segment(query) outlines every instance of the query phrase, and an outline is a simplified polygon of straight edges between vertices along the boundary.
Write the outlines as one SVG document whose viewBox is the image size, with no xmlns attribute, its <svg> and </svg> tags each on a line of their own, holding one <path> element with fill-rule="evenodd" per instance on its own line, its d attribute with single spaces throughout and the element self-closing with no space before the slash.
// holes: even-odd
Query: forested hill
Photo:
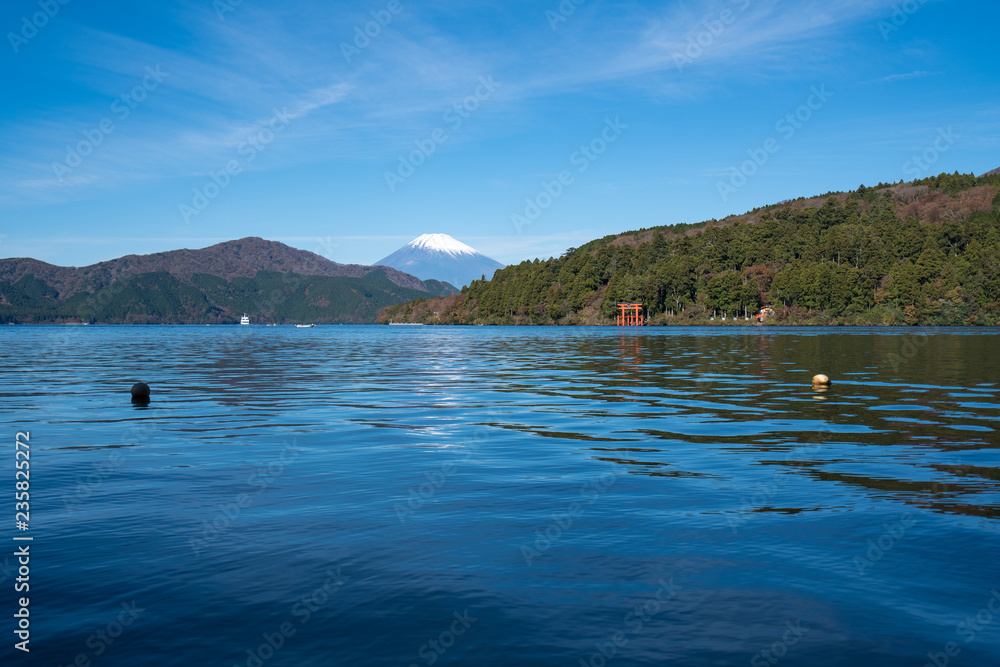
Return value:
<svg viewBox="0 0 1000 667">
<path fill-rule="evenodd" d="M 142 274 L 167 273 L 186 283 L 196 274 L 208 274 L 229 280 L 236 277 L 251 278 L 259 271 L 289 272 L 301 275 L 362 278 L 377 270 L 375 266 L 336 263 L 320 255 L 256 237 L 248 237 L 194 250 L 183 249 L 144 255 L 130 255 L 84 267 L 60 267 L 29 258 L 0 259 L 0 282 L 15 283 L 25 276 L 31 276 L 56 290 L 63 300 L 79 292 L 95 292 L 118 280 Z M 445 295 L 453 291 L 437 291 L 439 284 L 426 284 L 418 278 L 389 267 L 380 267 L 384 278 L 400 287 Z"/>
<path fill-rule="evenodd" d="M 287 272 L 259 271 L 252 277 L 234 277 L 230 279 L 208 274 L 195 274 L 186 282 L 167 272 L 143 273 L 124 277 L 93 293 L 81 291 L 62 300 L 55 289 L 30 274 L 13 283 L 0 282 L 0 323 L 74 323 L 78 322 L 140 324 L 236 324 L 243 313 L 248 314 L 254 324 L 323 323 L 361 324 L 375 323 L 379 308 L 419 297 L 429 292 L 400 287 L 389 280 L 380 267 L 364 277 L 312 276 Z"/>
<path fill-rule="evenodd" d="M 1000 325 L 1000 173 L 979 177 L 954 173 L 919 180 L 784 202 L 720 220 L 651 228 L 598 239 L 555 258 L 522 262 L 497 271 L 491 281 L 477 280 L 457 295 L 396 305 L 380 310 L 379 320 L 467 324 L 605 324 L 613 322 L 617 301 L 644 301 L 653 324 L 701 324 L 726 313 L 728 324 L 769 304 L 776 310 L 769 323 L 888 325 Z"/>
<path fill-rule="evenodd" d="M 60 267 L 28 258 L 0 259 L 0 323 L 236 323 L 244 312 L 256 323 L 374 323 L 380 307 L 421 297 L 452 294 L 457 291 L 452 285 L 433 280 L 424 281 L 390 267 L 338 264 L 316 254 L 258 238 L 244 238 L 197 250 L 185 249 L 147 255 L 131 255 L 85 267 Z"/>
</svg>

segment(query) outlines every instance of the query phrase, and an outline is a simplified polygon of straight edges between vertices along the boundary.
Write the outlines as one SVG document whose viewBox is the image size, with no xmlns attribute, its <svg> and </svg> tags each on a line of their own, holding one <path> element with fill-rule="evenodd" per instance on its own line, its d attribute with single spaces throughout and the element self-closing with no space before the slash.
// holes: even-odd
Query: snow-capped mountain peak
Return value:
<svg viewBox="0 0 1000 667">
<path fill-rule="evenodd" d="M 452 256 L 465 255 L 475 255 L 479 254 L 476 250 L 446 234 L 423 234 L 410 242 L 407 246 L 426 250 L 444 252 Z"/>
<path fill-rule="evenodd" d="M 483 276 L 491 278 L 494 272 L 504 265 L 484 255 L 478 251 L 446 234 L 423 234 L 393 253 L 379 261 L 375 264 L 392 267 L 425 280 L 433 279 L 446 282 L 459 288 Z"/>
</svg>

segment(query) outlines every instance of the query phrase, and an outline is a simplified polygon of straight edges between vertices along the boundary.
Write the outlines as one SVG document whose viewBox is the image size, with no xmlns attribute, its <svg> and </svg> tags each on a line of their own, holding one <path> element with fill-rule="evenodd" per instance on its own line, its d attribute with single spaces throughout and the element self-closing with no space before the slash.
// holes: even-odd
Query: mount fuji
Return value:
<svg viewBox="0 0 1000 667">
<path fill-rule="evenodd" d="M 447 282 L 459 288 L 485 275 L 488 280 L 497 269 L 505 266 L 446 234 L 425 234 L 418 237 L 403 247 L 375 263 L 402 271 L 426 280 L 434 279 Z"/>
</svg>

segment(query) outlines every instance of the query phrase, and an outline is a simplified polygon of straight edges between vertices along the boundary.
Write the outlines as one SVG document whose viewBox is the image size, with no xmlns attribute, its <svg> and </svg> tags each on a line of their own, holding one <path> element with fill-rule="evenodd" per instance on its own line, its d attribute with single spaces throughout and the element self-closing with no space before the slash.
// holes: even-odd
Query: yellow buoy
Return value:
<svg viewBox="0 0 1000 667">
<path fill-rule="evenodd" d="M 813 386 L 829 386 L 831 383 L 829 377 L 823 374 L 818 374 L 813 376 L 812 380 Z"/>
</svg>

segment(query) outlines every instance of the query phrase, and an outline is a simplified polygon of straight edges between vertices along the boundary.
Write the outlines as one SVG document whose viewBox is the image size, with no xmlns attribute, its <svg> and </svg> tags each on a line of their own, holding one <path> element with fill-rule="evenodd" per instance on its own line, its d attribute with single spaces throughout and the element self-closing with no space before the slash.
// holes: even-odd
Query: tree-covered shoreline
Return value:
<svg viewBox="0 0 1000 667">
<path fill-rule="evenodd" d="M 435 299 L 421 299 L 381 309 L 378 321 L 462 324 L 613 324 L 617 301 L 643 301 L 652 325 L 756 324 L 751 316 L 762 306 L 771 305 L 776 313 L 765 324 L 838 325 L 1000 325 L 1000 175 L 943 174 L 909 183 L 885 184 L 772 205 L 718 221 L 643 229 L 594 240 L 557 258 L 528 261 L 497 271 L 491 280 L 476 280 L 459 294 Z"/>
</svg>

